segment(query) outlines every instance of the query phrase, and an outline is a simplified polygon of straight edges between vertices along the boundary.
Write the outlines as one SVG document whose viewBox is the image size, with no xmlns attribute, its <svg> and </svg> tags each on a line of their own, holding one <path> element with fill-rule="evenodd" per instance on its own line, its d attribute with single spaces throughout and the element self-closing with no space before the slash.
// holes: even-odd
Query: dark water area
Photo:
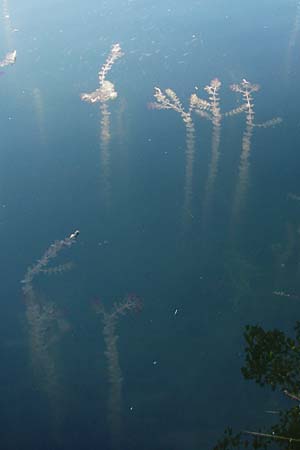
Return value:
<svg viewBox="0 0 300 450">
<path fill-rule="evenodd" d="M 267 430 L 277 422 L 277 412 L 291 407 L 291 401 L 281 390 L 290 388 L 286 377 L 277 390 L 244 378 L 241 368 L 246 365 L 245 326 L 256 326 L 292 335 L 300 309 L 300 91 L 300 3 L 295 0 L 263 0 L 250 2 L 194 0 L 182 1 L 114 0 L 110 1 L 0 0 L 0 59 L 16 49 L 16 63 L 1 67 L 0 76 L 0 218 L 1 264 L 0 375 L 0 450 L 30 449 L 179 450 L 213 449 L 227 426 L 239 430 Z M 95 103 L 81 97 L 82 93 L 99 95 Z M 299 390 L 288 391 L 297 397 Z"/>
</svg>

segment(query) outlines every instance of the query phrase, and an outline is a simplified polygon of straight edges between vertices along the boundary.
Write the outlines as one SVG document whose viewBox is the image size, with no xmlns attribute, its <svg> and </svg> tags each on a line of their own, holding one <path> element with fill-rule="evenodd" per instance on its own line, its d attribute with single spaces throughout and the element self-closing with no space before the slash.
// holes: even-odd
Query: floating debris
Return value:
<svg viewBox="0 0 300 450">
<path fill-rule="evenodd" d="M 278 291 L 276 290 L 272 292 L 274 295 L 283 297 L 287 297 L 296 299 L 300 299 L 299 298 L 297 295 L 288 293 L 283 291 Z"/>
<path fill-rule="evenodd" d="M 17 53 L 15 49 L 13 52 L 10 52 L 6 54 L 5 58 L 1 61 L 0 62 L 0 67 L 5 67 L 5 66 L 14 64 L 16 61 L 16 55 Z"/>
<path fill-rule="evenodd" d="M 287 196 L 287 198 L 292 200 L 299 201 L 300 201 L 300 195 L 299 195 L 292 193 L 288 193 Z"/>
</svg>

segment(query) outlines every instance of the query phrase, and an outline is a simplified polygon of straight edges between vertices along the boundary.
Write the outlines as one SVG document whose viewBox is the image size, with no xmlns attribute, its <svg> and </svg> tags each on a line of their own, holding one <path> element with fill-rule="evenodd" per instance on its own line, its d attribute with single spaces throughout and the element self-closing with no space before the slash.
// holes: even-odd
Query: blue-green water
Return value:
<svg viewBox="0 0 300 450">
<path fill-rule="evenodd" d="M 0 400 L 0 449 L 100 449 L 191 450 L 212 448 L 228 424 L 239 429 L 259 429 L 275 420 L 264 411 L 279 409 L 285 402 L 282 396 L 243 379 L 240 369 L 244 362 L 244 328 L 248 323 L 289 331 L 298 317 L 300 302 L 300 181 L 299 176 L 300 106 L 299 89 L 300 65 L 300 3 L 295 0 L 264 0 L 250 2 L 211 0 L 164 1 L 152 0 L 70 1 L 0 0 L 1 31 L 0 59 L 16 48 L 16 64 L 3 68 L 0 84 L 0 211 L 1 241 Z M 193 113 L 195 144 L 193 158 L 188 151 L 184 121 L 176 111 L 150 109 L 155 87 L 173 89 L 187 112 L 191 93 L 208 100 L 204 87 L 217 77 L 223 83 L 219 91 L 221 114 L 219 155 L 212 187 L 207 194 L 214 138 L 212 121 Z M 73 270 L 48 276 L 40 272 L 32 282 L 39 305 L 53 305 L 60 314 L 61 327 L 48 315 L 45 327 L 38 332 L 36 319 L 30 319 L 29 308 L 21 283 L 29 267 L 33 267 L 54 241 L 64 239 L 77 229 L 81 232 L 74 246 L 63 249 L 49 264 L 49 268 L 71 261 Z M 120 375 L 113 386 L 121 387 L 120 397 L 111 405 L 111 382 L 101 316 L 96 314 L 92 303 L 99 298 L 108 312 L 130 292 L 142 299 L 142 311 L 119 316 L 116 327 Z M 120 43 L 124 55 L 114 63 L 106 78 L 114 84 L 118 97 L 107 102 L 110 137 L 103 140 L 103 116 L 98 104 L 81 102 L 80 95 L 98 88 L 98 74 L 115 43 Z M 242 104 L 242 97 L 229 87 L 244 80 L 261 85 L 253 97 L 256 124 L 278 117 L 283 121 L 267 128 L 252 128 L 246 163 L 241 166 L 246 119 L 245 112 L 229 117 L 224 114 Z M 114 422 L 120 421 L 117 437 Z"/>
</svg>

